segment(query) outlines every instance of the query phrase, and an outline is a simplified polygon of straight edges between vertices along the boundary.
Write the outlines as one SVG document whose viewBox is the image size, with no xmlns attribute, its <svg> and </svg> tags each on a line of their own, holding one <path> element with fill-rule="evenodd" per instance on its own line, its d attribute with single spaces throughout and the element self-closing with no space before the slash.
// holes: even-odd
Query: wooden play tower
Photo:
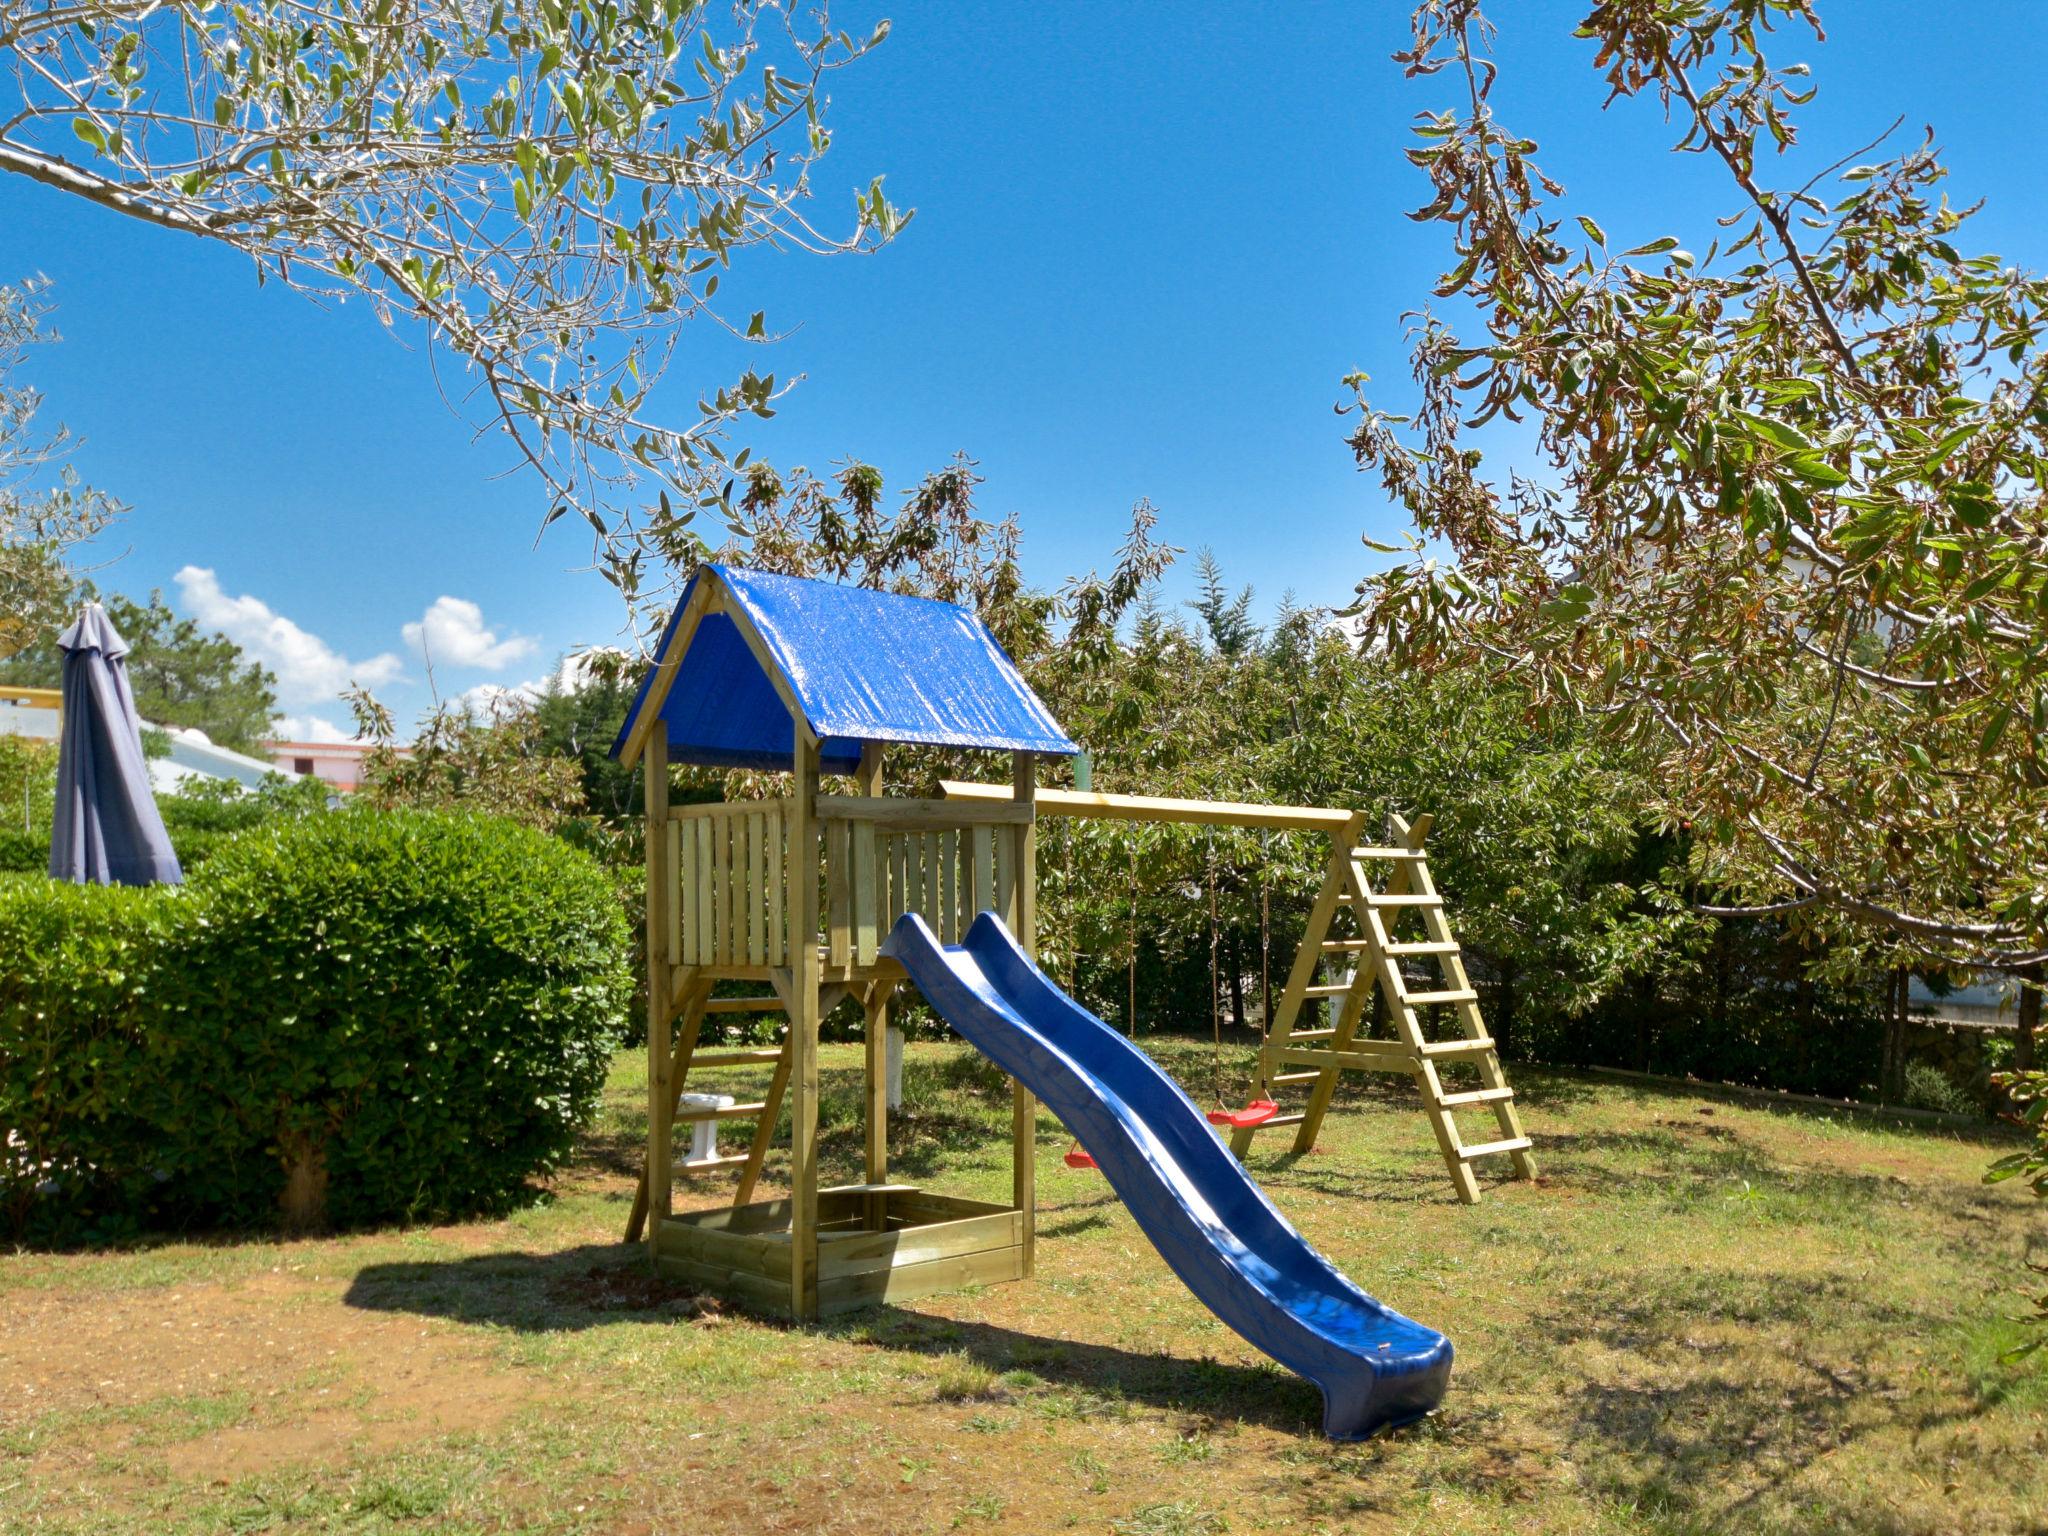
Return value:
<svg viewBox="0 0 2048 1536">
<path fill-rule="evenodd" d="M 900 914 L 917 910 L 949 942 L 983 909 L 997 911 L 1028 950 L 1035 922 L 1034 760 L 1077 752 L 985 628 L 958 607 L 925 600 L 708 565 L 690 583 L 615 749 L 622 762 L 646 762 L 649 1133 L 647 1160 L 629 1238 L 647 1237 L 658 1268 L 772 1312 L 808 1318 L 969 1284 L 1026 1278 L 1033 1262 L 1035 1100 L 1013 1084 L 1013 1181 L 1008 1205 L 942 1195 L 888 1179 L 884 1048 L 888 1010 L 904 971 L 877 949 Z M 851 996 L 866 1014 L 866 1164 L 861 1184 L 818 1186 L 818 1034 L 825 1015 Z M 997 805 L 969 805 L 883 796 L 885 747 L 910 742 L 1010 754 L 1012 793 Z M 701 1117 L 755 1121 L 730 1209 L 676 1215 L 671 1207 L 674 1126 Z M 791 792 L 776 799 L 670 807 L 667 768 L 674 761 L 789 772 Z M 694 1073 L 772 1062 L 772 1082 L 762 1100 L 709 1110 L 678 1110 L 679 1097 Z M 755 1010 L 782 1012 L 788 1025 L 779 1050 L 698 1050 L 706 1016 Z M 790 1197 L 755 1202 L 753 1192 L 785 1102 L 791 1119 Z M 719 982 L 768 982 L 772 998 L 712 998 Z M 854 794 L 822 793 L 824 774 L 850 777 Z"/>
<path fill-rule="evenodd" d="M 900 915 L 920 912 L 943 942 L 956 942 L 979 912 L 995 911 L 1028 953 L 1033 946 L 1039 813 L 1321 829 L 1332 837 L 1332 864 L 1261 1066 L 1273 1084 L 1312 1083 L 1306 1109 L 1267 1122 L 1299 1125 L 1298 1146 L 1311 1145 L 1341 1070 L 1407 1071 L 1418 1078 L 1461 1198 L 1477 1198 L 1471 1160 L 1504 1151 L 1527 1176 L 1527 1146 L 1427 874 L 1420 824 L 1395 848 L 1362 847 L 1363 817 L 1352 812 L 1038 791 L 1036 761 L 1078 752 L 985 627 L 952 604 L 710 565 L 697 572 L 671 619 L 613 753 L 646 769 L 648 1150 L 627 1240 L 647 1242 L 658 1269 L 768 1312 L 806 1319 L 965 1285 L 1024 1279 L 1033 1271 L 1036 1100 L 1012 1082 L 1012 1198 L 1005 1204 L 943 1194 L 889 1179 L 885 1057 L 888 1011 L 905 971 L 879 949 Z M 865 1164 L 861 1183 L 820 1188 L 818 1040 L 824 1017 L 850 997 L 865 1013 Z M 677 1213 L 672 1204 L 675 1128 L 703 1118 L 754 1122 L 726 1209 Z M 943 800 L 885 796 L 885 754 L 889 745 L 929 745 L 1009 756 L 1008 784 L 948 784 Z M 788 792 L 772 799 L 671 806 L 668 767 L 674 763 L 787 773 Z M 772 1075 L 760 1099 L 710 1108 L 682 1107 L 681 1094 L 703 1073 L 766 1066 Z M 787 1020 L 779 1047 L 699 1048 L 708 1022 L 733 1013 L 773 1013 Z M 789 1197 L 757 1201 L 756 1188 L 783 1109 L 790 1114 Z M 1450 1114 L 1467 1103 L 1492 1109 L 1502 1130 L 1490 1143 L 1463 1144 Z M 1449 981 L 1437 991 L 1410 989 L 1401 968 L 1408 955 L 1440 959 Z M 1394 1002 L 1395 1039 L 1367 1040 L 1363 1031 L 1375 986 Z M 1449 1005 L 1464 1029 L 1457 1041 L 1427 1040 L 1417 1009 Z M 1464 1092 L 1445 1088 L 1436 1066 L 1452 1058 L 1475 1064 L 1482 1084 Z M 1404 944 L 1391 936 L 1398 908 L 1419 914 L 1430 936 Z M 1327 1028 L 1296 1027 L 1317 999 L 1333 1005 Z M 1375 888 L 1365 864 L 1375 859 L 1395 872 Z M 752 984 L 749 995 L 715 995 L 721 983 Z M 825 778 L 840 777 L 852 792 L 825 793 Z"/>
</svg>

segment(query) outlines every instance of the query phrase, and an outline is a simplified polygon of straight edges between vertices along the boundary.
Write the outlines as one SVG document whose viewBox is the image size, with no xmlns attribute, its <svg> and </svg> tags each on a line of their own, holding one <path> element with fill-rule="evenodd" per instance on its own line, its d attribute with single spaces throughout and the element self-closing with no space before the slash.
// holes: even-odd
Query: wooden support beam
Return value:
<svg viewBox="0 0 2048 1536">
<path fill-rule="evenodd" d="M 648 1139 L 643 1174 L 647 1210 L 654 1218 L 647 1225 L 656 1232 L 671 1210 L 673 1086 L 671 1080 L 671 1025 L 674 990 L 667 957 L 668 903 L 675 899 L 667 861 L 668 841 L 666 834 L 668 803 L 667 737 L 656 730 L 646 738 L 643 773 L 646 865 L 645 929 L 647 979 Z"/>
<path fill-rule="evenodd" d="M 1337 808 L 1264 805 L 1050 789 L 1041 789 L 1036 796 L 1037 813 L 1092 818 L 1275 829 L 1336 831 L 1351 825 L 1355 813 Z M 948 800 L 996 802 L 1014 797 L 1000 785 L 946 780 L 940 787 Z"/>
<path fill-rule="evenodd" d="M 671 1158 L 673 1143 L 673 1115 L 688 1073 L 701 1061 L 694 1053 L 703 1017 L 704 1002 L 712 984 L 694 967 L 682 967 L 677 975 L 675 1014 L 681 1028 L 670 1027 L 675 1042 L 668 1055 L 669 1065 L 664 1091 L 669 1108 Z M 650 1161 L 644 1159 L 624 1239 L 627 1243 L 639 1242 L 647 1229 L 647 1218 L 650 1206 Z M 653 1092 L 650 1088 L 650 1150 L 652 1143 L 652 1114 Z"/>
<path fill-rule="evenodd" d="M 795 752 L 794 795 L 788 818 L 786 898 L 789 909 L 790 966 L 785 972 L 788 989 L 792 1136 L 791 1153 L 791 1307 L 797 1319 L 817 1316 L 819 1029 L 821 1021 L 819 919 L 821 841 L 816 809 L 819 775 L 818 743 L 798 717 Z"/>
<path fill-rule="evenodd" d="M 1033 753 L 1015 753 L 1012 759 L 1011 799 L 1033 814 L 1013 831 L 1017 849 L 1016 867 L 1018 871 L 1014 933 L 1025 954 L 1036 957 L 1035 937 L 1037 844 L 1035 810 L 1038 794 Z M 1035 1267 L 1036 1100 L 1023 1083 L 1013 1078 L 1013 1205 L 1021 1214 L 1020 1276 L 1030 1279 Z"/>
<path fill-rule="evenodd" d="M 987 803 L 862 796 L 821 796 L 817 804 L 820 821 L 866 821 L 894 831 L 948 831 L 971 826 L 1022 825 L 1034 816 L 1029 805 L 1006 801 Z"/>
</svg>

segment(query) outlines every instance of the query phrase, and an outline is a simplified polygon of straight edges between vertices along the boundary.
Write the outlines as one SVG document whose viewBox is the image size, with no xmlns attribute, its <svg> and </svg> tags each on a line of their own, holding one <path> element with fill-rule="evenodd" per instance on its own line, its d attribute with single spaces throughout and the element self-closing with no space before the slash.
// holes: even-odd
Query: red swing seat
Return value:
<svg viewBox="0 0 2048 1536">
<path fill-rule="evenodd" d="M 1244 1109 L 1235 1111 L 1221 1108 L 1207 1112 L 1207 1119 L 1214 1125 L 1236 1128 L 1245 1128 L 1258 1126 L 1273 1118 L 1279 1111 L 1279 1106 L 1269 1098 L 1260 1097 L 1252 1100 Z"/>
<path fill-rule="evenodd" d="M 1069 1146 L 1064 1158 L 1064 1163 L 1069 1169 L 1082 1170 L 1091 1170 L 1097 1168 L 1096 1160 L 1077 1143 Z"/>
</svg>

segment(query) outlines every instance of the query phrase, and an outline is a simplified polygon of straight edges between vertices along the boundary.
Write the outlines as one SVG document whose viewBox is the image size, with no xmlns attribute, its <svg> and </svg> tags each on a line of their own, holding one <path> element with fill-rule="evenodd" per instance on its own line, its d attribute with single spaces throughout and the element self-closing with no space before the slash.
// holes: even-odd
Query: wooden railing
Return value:
<svg viewBox="0 0 2048 1536">
<path fill-rule="evenodd" d="M 1022 836 L 1034 815 L 1028 802 L 964 804 L 949 801 L 821 796 L 816 801 L 821 834 L 819 931 L 812 936 L 830 970 L 873 967 L 881 941 L 904 911 L 918 911 L 944 942 L 957 942 L 978 911 L 992 909 L 1014 926 L 1018 923 Z M 789 884 L 800 875 L 787 866 L 791 801 L 781 799 L 676 808 L 669 815 L 669 853 L 678 895 L 669 907 L 670 964 L 723 968 L 784 966 L 790 963 Z"/>
</svg>

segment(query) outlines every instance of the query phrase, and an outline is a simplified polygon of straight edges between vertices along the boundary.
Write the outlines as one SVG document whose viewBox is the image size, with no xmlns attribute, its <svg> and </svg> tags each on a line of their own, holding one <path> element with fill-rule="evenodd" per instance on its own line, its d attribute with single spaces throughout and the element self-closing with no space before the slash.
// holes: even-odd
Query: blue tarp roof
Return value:
<svg viewBox="0 0 2048 1536">
<path fill-rule="evenodd" d="M 670 619 L 657 656 L 612 749 L 617 757 L 635 728 L 658 668 L 674 643 L 681 617 L 702 582 L 716 581 L 755 631 L 820 743 L 821 770 L 830 773 L 852 773 L 864 742 L 906 743 L 1070 755 L 1080 751 L 1030 688 L 988 628 L 964 608 L 949 603 L 717 565 L 700 568 Z M 792 765 L 795 729 L 788 710 L 730 613 L 703 616 L 661 707 L 672 762 L 784 771 Z"/>
</svg>

